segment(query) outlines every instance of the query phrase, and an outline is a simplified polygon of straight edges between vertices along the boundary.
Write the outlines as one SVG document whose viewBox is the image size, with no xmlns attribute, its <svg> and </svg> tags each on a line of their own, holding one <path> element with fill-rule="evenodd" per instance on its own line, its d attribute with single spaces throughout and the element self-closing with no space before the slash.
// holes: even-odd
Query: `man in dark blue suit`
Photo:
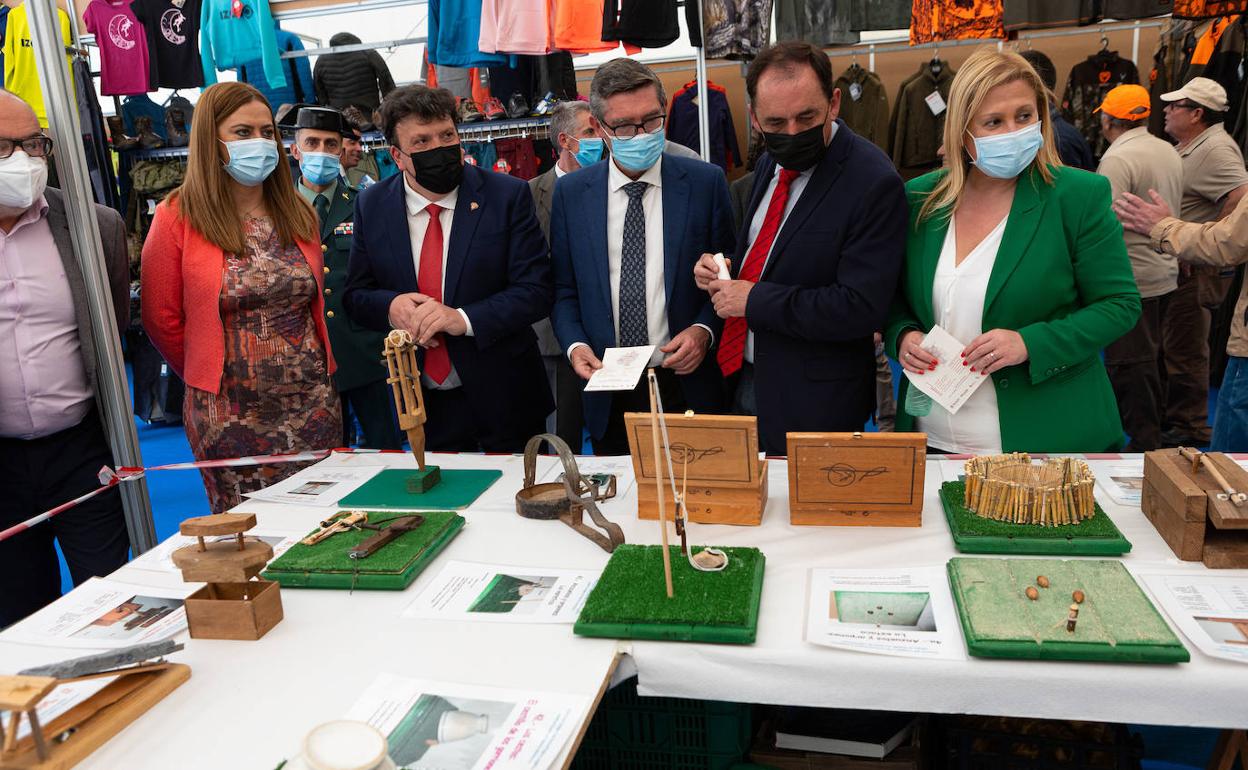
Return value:
<svg viewBox="0 0 1248 770">
<path fill-rule="evenodd" d="M 721 326 L 707 295 L 693 284 L 693 266 L 704 251 L 731 251 L 734 242 L 731 207 L 725 178 L 719 167 L 664 153 L 665 94 L 658 76 L 635 60 L 620 58 L 599 67 L 591 86 L 591 121 L 611 151 L 611 158 L 561 177 L 554 187 L 550 233 L 557 296 L 551 322 L 576 374 L 587 380 L 600 367 L 605 348 L 656 345 L 650 364 L 656 368 L 665 408 L 670 411 L 718 412 L 722 407 L 722 382 L 713 357 L 706 356 Z M 583 394 L 584 414 L 596 454 L 624 454 L 629 452 L 623 412 L 650 410 L 645 378 L 632 392 Z"/>
<path fill-rule="evenodd" d="M 358 196 L 344 307 L 354 323 L 377 330 L 406 329 L 423 349 L 420 357 L 427 419 L 426 446 L 435 451 L 522 451 L 528 438 L 542 431 L 553 404 L 531 324 L 549 314 L 553 295 L 547 250 L 528 187 L 522 180 L 464 165 L 454 119 L 455 101 L 448 91 L 416 85 L 393 90 L 379 109 L 391 156 L 402 172 L 370 187 Z"/>
<path fill-rule="evenodd" d="M 885 154 L 837 120 L 841 95 L 834 87 L 830 61 L 820 49 L 803 42 L 782 42 L 760 52 L 747 73 L 752 125 L 763 134 L 766 153 L 760 158 L 733 265 L 735 280 L 719 280 L 711 254 L 703 255 L 694 272 L 698 286 L 709 290 L 717 314 L 726 320 L 716 357 L 734 395 L 734 412 L 758 415 L 761 446 L 768 453 L 785 454 L 787 431 L 861 431 L 875 404 L 873 333 L 883 328 L 904 256 L 908 209 L 902 181 Z"/>
</svg>

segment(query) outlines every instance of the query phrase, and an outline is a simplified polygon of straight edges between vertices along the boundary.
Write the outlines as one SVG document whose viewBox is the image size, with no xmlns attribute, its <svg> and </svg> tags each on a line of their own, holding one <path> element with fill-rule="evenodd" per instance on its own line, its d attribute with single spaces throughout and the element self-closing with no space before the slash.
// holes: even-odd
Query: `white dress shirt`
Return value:
<svg viewBox="0 0 1248 770">
<path fill-rule="evenodd" d="M 982 320 L 988 283 L 1008 220 L 1008 215 L 970 252 L 960 265 L 956 265 L 956 227 L 952 217 L 941 251 L 933 283 L 933 307 L 936 323 L 965 345 L 983 333 Z M 993 380 L 981 384 L 954 416 L 935 402 L 927 416 L 917 418 L 917 430 L 926 433 L 929 445 L 947 452 L 977 454 L 998 454 L 1002 452 L 998 404 Z"/>
<path fill-rule="evenodd" d="M 771 179 L 751 220 L 748 236 L 749 248 L 744 252 L 747 256 L 752 249 L 762 227 L 770 201 L 778 184 L 782 167 L 776 163 Z M 764 261 L 764 269 L 769 260 L 779 234 L 814 172 L 816 165 L 799 174 L 791 182 L 780 227 Z M 754 358 L 754 331 L 748 331 L 744 349 L 744 360 L 752 365 Z M 831 137 L 835 136 L 839 124 L 832 123 Z"/>
<path fill-rule="evenodd" d="M 413 260 L 417 276 L 420 271 L 420 259 L 424 240 L 430 221 L 430 216 L 426 209 L 432 202 L 443 208 L 438 217 L 442 230 L 442 284 L 441 291 L 445 299 L 445 286 L 447 259 L 458 192 L 457 188 L 439 200 L 431 201 L 412 189 L 405 176 L 404 185 L 407 219 Z M 422 375 L 422 381 L 426 387 L 442 390 L 448 390 L 459 386 L 463 383 L 452 363 L 451 372 L 441 385 L 437 384 L 426 375 Z M 473 336 L 472 324 L 466 313 L 461 309 L 457 309 L 467 327 L 465 336 Z"/>
</svg>

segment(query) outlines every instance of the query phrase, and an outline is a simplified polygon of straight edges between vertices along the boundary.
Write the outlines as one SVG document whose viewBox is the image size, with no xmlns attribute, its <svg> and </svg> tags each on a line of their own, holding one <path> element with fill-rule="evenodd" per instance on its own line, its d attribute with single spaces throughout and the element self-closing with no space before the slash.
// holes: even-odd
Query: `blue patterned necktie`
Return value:
<svg viewBox="0 0 1248 770">
<path fill-rule="evenodd" d="M 639 346 L 649 344 L 646 299 L 646 276 L 645 221 L 642 198 L 649 184 L 645 182 L 630 182 L 622 188 L 629 198 L 624 221 L 619 287 L 619 345 L 623 347 Z"/>
</svg>

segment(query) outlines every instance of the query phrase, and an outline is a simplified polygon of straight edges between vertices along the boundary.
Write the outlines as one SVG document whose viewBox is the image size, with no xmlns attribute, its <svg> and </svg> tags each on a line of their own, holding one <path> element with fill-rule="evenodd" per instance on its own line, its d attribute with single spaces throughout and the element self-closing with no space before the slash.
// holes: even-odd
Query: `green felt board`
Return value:
<svg viewBox="0 0 1248 770">
<path fill-rule="evenodd" d="M 957 557 L 949 561 L 947 568 L 964 635 L 971 656 L 996 658 L 1167 663 L 1189 661 L 1189 653 L 1120 562 L 1110 560 L 993 559 Z M 1074 633 L 1066 630 L 1068 611 L 1076 588 L 1085 592 Z M 1050 588 L 1038 588 L 1039 600 L 1029 600 L 1024 592 L 1041 574 L 1050 579 Z"/>
<path fill-rule="evenodd" d="M 408 493 L 406 486 L 408 477 L 418 472 L 414 469 L 388 469 L 382 471 L 339 502 L 339 507 L 345 509 L 412 510 L 428 510 L 435 509 L 462 510 L 477 500 L 503 473 L 498 470 L 482 470 L 478 469 L 458 470 L 441 469 L 441 482 L 427 492 L 416 494 Z"/>
<path fill-rule="evenodd" d="M 1121 555 L 1130 551 L 1132 546 L 1097 503 L 1093 517 L 1078 524 L 1046 527 L 997 521 L 976 515 L 964 506 L 964 481 L 949 481 L 941 486 L 939 494 L 954 542 L 959 552 L 985 554 L 1075 555 L 1108 556 Z"/>
<path fill-rule="evenodd" d="M 314 545 L 295 544 L 267 567 L 262 576 L 287 588 L 295 587 L 349 589 L 404 590 L 464 526 L 465 520 L 456 513 L 448 511 L 421 512 L 425 519 L 420 528 L 404 533 L 365 559 L 353 560 L 348 555 L 350 549 L 377 533 L 373 530 L 351 530 L 333 535 Z M 369 512 L 369 523 L 384 523 L 400 517 L 396 512 Z"/>
<path fill-rule="evenodd" d="M 930 601 L 930 595 L 926 592 L 878 592 L 834 591 L 838 619 L 845 622 L 867 624 L 915 626 Z"/>
<path fill-rule="evenodd" d="M 670 600 L 666 595 L 661 546 L 626 545 L 616 548 L 574 626 L 574 632 L 585 636 L 746 644 L 754 642 L 757 630 L 765 558 L 760 550 L 752 548 L 721 548 L 729 557 L 728 567 L 719 573 L 700 572 L 691 567 L 676 545 L 670 547 L 674 594 Z"/>
</svg>

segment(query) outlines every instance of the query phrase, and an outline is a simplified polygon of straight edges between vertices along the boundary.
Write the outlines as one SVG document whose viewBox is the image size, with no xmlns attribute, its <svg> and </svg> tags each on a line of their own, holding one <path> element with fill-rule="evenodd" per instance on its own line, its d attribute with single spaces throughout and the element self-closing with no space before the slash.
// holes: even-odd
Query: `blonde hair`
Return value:
<svg viewBox="0 0 1248 770">
<path fill-rule="evenodd" d="M 183 183 L 170 194 L 170 201 L 176 205 L 179 215 L 207 240 L 228 253 L 241 254 L 245 249 L 243 220 L 233 203 L 229 177 L 219 156 L 218 126 L 244 105 L 257 101 L 269 106 L 263 95 L 252 86 L 241 82 L 222 82 L 205 89 L 197 102 L 190 136 L 186 175 Z M 289 247 L 299 240 L 316 243 L 319 227 L 315 212 L 295 189 L 286 152 L 274 122 L 274 137 L 278 150 L 278 165 L 262 184 L 265 204 L 282 244 Z"/>
<path fill-rule="evenodd" d="M 926 197 L 918 217 L 919 223 L 939 212 L 951 211 L 963 192 L 969 172 L 969 163 L 963 150 L 963 139 L 975 115 L 992 89 L 1021 80 L 1027 82 L 1034 91 L 1041 120 L 1043 143 L 1032 163 L 1046 184 L 1053 184 L 1052 167 L 1062 166 L 1056 146 L 1049 108 L 1049 92 L 1033 67 L 1019 54 L 986 47 L 976 50 L 958 70 L 951 85 L 944 128 L 943 143 L 948 170 Z"/>
</svg>

